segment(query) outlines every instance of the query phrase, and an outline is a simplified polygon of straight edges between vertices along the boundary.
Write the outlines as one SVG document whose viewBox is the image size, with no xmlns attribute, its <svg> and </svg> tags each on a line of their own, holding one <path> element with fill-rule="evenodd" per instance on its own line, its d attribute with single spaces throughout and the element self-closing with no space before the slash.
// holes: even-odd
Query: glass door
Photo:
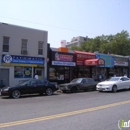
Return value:
<svg viewBox="0 0 130 130">
<path fill-rule="evenodd" d="M 65 83 L 71 82 L 70 81 L 70 68 L 69 67 L 65 67 Z"/>
<path fill-rule="evenodd" d="M 36 73 L 38 75 L 39 79 L 42 79 L 43 77 L 43 68 L 34 68 L 34 75 Z"/>
</svg>

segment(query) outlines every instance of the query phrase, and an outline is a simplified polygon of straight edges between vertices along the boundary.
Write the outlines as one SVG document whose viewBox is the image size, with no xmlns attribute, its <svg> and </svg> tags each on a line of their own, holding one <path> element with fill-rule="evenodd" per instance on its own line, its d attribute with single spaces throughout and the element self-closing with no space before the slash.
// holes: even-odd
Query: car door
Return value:
<svg viewBox="0 0 130 130">
<path fill-rule="evenodd" d="M 88 80 L 88 88 L 93 89 L 96 84 L 94 80 L 90 78 L 86 79 Z"/>
<path fill-rule="evenodd" d="M 30 80 L 26 82 L 24 82 L 24 83 L 20 85 L 20 90 L 22 94 L 30 94 L 32 90 L 32 86 L 30 84 L 31 81 Z"/>
<path fill-rule="evenodd" d="M 38 80 L 38 86 L 40 93 L 44 93 L 46 90 L 48 86 L 48 81 L 46 80 Z"/>
<path fill-rule="evenodd" d="M 122 80 L 123 78 L 124 86 L 123 87 L 124 89 L 129 88 L 130 84 L 130 82 L 129 78 L 123 77 Z"/>
<path fill-rule="evenodd" d="M 123 89 L 128 88 L 128 84 L 127 86 L 128 82 L 127 82 L 125 77 L 123 77 L 119 80 L 121 80 L 119 87 L 120 85 L 120 89 Z"/>
<path fill-rule="evenodd" d="M 90 84 L 89 83 L 87 79 L 83 79 L 82 81 L 83 85 L 83 90 L 89 89 Z"/>
<path fill-rule="evenodd" d="M 31 80 L 29 85 L 27 86 L 29 86 L 31 90 L 30 89 L 30 93 L 40 93 L 40 87 L 37 80 Z"/>
</svg>

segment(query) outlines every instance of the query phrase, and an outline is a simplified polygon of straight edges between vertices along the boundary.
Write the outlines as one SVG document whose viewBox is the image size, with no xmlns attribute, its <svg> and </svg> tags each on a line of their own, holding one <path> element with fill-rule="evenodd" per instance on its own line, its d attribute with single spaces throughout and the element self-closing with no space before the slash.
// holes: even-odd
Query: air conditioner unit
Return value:
<svg viewBox="0 0 130 130">
<path fill-rule="evenodd" d="M 22 49 L 21 54 L 27 54 L 27 50 L 23 50 Z"/>
</svg>

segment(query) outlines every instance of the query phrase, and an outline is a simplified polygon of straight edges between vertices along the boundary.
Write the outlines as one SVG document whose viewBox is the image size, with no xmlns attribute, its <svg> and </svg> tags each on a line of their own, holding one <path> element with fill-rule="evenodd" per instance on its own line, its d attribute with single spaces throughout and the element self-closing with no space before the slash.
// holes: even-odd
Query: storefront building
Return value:
<svg viewBox="0 0 130 130">
<path fill-rule="evenodd" d="M 7 87 L 8 86 L 13 86 L 18 84 L 20 80 L 23 80 L 33 78 L 34 73 L 37 73 L 39 76 L 39 78 L 46 78 L 47 74 L 47 61 L 46 63 L 47 55 L 47 45 L 48 33 L 47 31 L 30 28 L 13 25 L 5 23 L 0 23 L 0 33 L 0 81 L 3 79 Z"/>
<path fill-rule="evenodd" d="M 129 73 L 129 70 L 128 72 L 129 68 L 129 57 L 127 56 L 123 56 L 111 54 L 111 55 L 114 59 L 114 67 L 115 68 L 111 69 L 111 73 L 115 74 L 117 76 L 124 76 L 122 75 L 127 74 L 128 77 Z"/>
<path fill-rule="evenodd" d="M 111 68 L 114 68 L 114 60 L 112 56 L 110 55 L 98 53 L 96 55 L 97 60 L 98 59 L 100 58 L 103 59 L 105 63 L 104 66 L 97 66 L 92 68 L 92 76 L 95 80 L 99 81 L 99 77 L 101 74 L 102 80 L 104 80 L 114 75 L 113 74 L 112 72 L 111 74 Z"/>
<path fill-rule="evenodd" d="M 103 59 L 99 58 L 100 59 L 96 59 L 96 55 L 94 53 L 86 52 L 78 51 L 74 51 L 76 56 L 76 66 L 77 67 L 73 68 L 73 76 L 74 76 L 73 78 L 87 77 L 91 77 L 95 79 L 95 77 L 93 77 L 92 70 L 92 68 L 95 68 L 97 66 L 104 66 L 104 64 L 105 64 Z"/>
<path fill-rule="evenodd" d="M 75 57 L 75 55 L 73 51 L 66 49 L 68 48 L 63 48 L 59 49 L 58 47 L 58 49 L 54 48 L 50 48 L 50 53 L 48 65 L 48 80 L 52 82 L 57 82 L 59 84 L 66 83 L 70 82 L 73 78 L 72 77 L 73 73 L 72 75 L 72 68 L 76 66 Z"/>
<path fill-rule="evenodd" d="M 8 69 L 8 73 L 10 80 L 10 84 L 14 85 L 18 84 L 20 80 L 24 80 L 33 78 L 35 72 L 36 73 L 37 73 L 39 77 L 39 79 L 43 78 L 44 66 L 45 62 L 44 58 L 38 57 L 21 56 L 15 55 L 2 55 L 2 59 L 1 64 L 2 67 Z M 5 74 L 6 76 L 6 73 Z M 14 83 L 16 84 L 13 84 Z"/>
</svg>

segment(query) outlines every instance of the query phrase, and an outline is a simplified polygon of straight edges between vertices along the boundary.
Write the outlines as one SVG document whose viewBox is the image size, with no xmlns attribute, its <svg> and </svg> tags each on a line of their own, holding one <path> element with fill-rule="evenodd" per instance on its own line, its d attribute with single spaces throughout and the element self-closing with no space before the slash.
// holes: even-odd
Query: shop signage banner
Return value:
<svg viewBox="0 0 130 130">
<path fill-rule="evenodd" d="M 75 62 L 68 62 L 56 61 L 52 61 L 52 65 L 65 66 L 75 66 L 76 65 Z"/>
<path fill-rule="evenodd" d="M 102 67 L 108 67 L 109 68 L 114 67 L 114 58 L 112 56 L 103 54 L 96 54 L 96 57 L 97 59 L 100 58 L 104 59 L 105 63 L 105 65 L 103 66 L 99 66 Z"/>
<path fill-rule="evenodd" d="M 40 57 L 30 57 L 24 56 L 10 55 L 2 55 L 2 63 L 6 63 L 9 64 L 7 63 L 18 64 L 31 64 L 44 65 L 45 61 L 44 58 Z"/>
<path fill-rule="evenodd" d="M 75 66 L 75 55 L 74 54 L 66 53 L 56 52 L 52 52 L 52 65 L 66 66 Z"/>
<path fill-rule="evenodd" d="M 85 60 L 90 59 L 95 59 L 97 57 L 93 54 L 94 55 L 86 54 L 80 54 L 76 53 L 76 64 L 79 65 L 85 65 Z"/>
<path fill-rule="evenodd" d="M 114 61 L 114 65 L 117 66 L 128 66 L 128 62 L 120 61 Z"/>
</svg>

